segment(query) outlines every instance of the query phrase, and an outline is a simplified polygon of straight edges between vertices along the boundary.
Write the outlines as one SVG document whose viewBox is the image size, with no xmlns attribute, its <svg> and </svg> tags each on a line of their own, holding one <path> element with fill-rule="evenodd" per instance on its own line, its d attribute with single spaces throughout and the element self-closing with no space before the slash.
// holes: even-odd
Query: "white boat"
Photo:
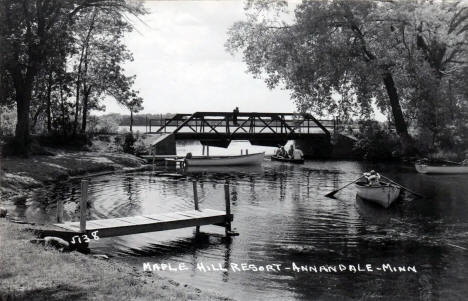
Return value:
<svg viewBox="0 0 468 301">
<path fill-rule="evenodd" d="M 437 166 L 424 164 L 420 164 L 416 163 L 415 166 L 416 170 L 420 173 L 425 174 L 461 174 L 468 173 L 468 166 L 458 165 L 451 165 L 449 166 L 445 165 Z"/>
<path fill-rule="evenodd" d="M 190 158 L 185 160 L 187 166 L 229 166 L 252 165 L 261 165 L 263 161 L 265 153 L 263 152 L 261 153 L 257 153 L 245 155 L 225 156 L 198 156 Z"/>
<path fill-rule="evenodd" d="M 400 193 L 400 188 L 391 184 L 382 183 L 378 185 L 369 185 L 366 183 L 359 182 L 356 183 L 357 193 L 358 196 L 363 199 L 374 202 L 386 208 L 388 208 L 398 197 Z"/>
</svg>

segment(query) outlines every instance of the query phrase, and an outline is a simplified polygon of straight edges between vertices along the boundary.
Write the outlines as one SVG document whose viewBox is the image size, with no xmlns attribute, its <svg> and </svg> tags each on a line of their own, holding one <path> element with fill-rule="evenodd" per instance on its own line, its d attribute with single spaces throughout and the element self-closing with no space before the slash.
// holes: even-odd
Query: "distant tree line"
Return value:
<svg viewBox="0 0 468 301">
<path fill-rule="evenodd" d="M 89 126 L 88 130 L 92 133 L 110 134 L 114 134 L 119 132 L 119 127 L 122 126 L 129 127 L 130 132 L 133 132 L 132 126 L 144 126 L 149 125 L 149 121 L 153 119 L 153 130 L 156 128 L 160 121 L 165 121 L 163 120 L 171 118 L 175 115 L 170 113 L 162 114 L 143 114 L 127 115 L 123 115 L 116 113 L 112 113 L 108 114 L 98 116 L 96 115 L 89 116 Z"/>
<path fill-rule="evenodd" d="M 237 22 L 230 28 L 226 49 L 232 53 L 241 52 L 250 72 L 256 77 L 263 77 L 270 88 L 280 85 L 290 90 L 299 110 L 316 114 L 334 114 L 345 120 L 348 116 L 357 115 L 362 119 L 370 118 L 374 107 L 381 109 L 389 118 L 398 135 L 401 151 L 406 154 L 443 149 L 462 151 L 468 148 L 468 3 L 463 1 L 431 1 L 355 0 L 303 1 L 295 7 L 292 20 L 288 22 L 282 17 L 287 9 L 287 1 L 248 0 L 246 7 L 246 20 Z"/>
<path fill-rule="evenodd" d="M 172 118 L 175 114 L 167 113 L 165 114 L 139 114 L 133 115 L 133 119 L 131 115 L 121 115 L 119 125 L 122 126 L 129 126 L 132 124 L 136 126 L 145 126 L 149 120 L 153 120 L 153 123 L 158 122 L 161 120 Z"/>
<path fill-rule="evenodd" d="M 73 137 L 87 132 L 88 119 L 91 110 L 103 110 L 102 100 L 109 96 L 128 109 L 132 115 L 142 110 L 142 99 L 133 88 L 135 77 L 126 75 L 122 65 L 132 60 L 132 55 L 123 43 L 123 36 L 132 30 L 128 17 L 132 15 L 137 16 L 146 12 L 138 1 L 113 0 L 0 0 L 0 105 L 3 111 L 16 109 L 16 121 L 13 146 L 17 154 L 27 154 L 31 140 L 30 133 L 46 133 Z"/>
</svg>

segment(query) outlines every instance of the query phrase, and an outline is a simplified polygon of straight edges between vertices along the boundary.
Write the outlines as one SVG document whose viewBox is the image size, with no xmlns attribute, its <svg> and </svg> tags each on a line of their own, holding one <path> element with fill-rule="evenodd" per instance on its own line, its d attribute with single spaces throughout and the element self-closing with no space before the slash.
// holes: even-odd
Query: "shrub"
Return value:
<svg viewBox="0 0 468 301">
<path fill-rule="evenodd" d="M 357 133 L 357 142 L 355 143 L 354 150 L 360 153 L 364 159 L 373 161 L 378 160 L 391 160 L 399 156 L 399 141 L 397 136 L 377 122 L 375 121 L 365 121 L 360 124 L 360 130 L 358 135 Z"/>
<path fill-rule="evenodd" d="M 132 133 L 127 133 L 124 138 L 123 146 L 122 147 L 124 152 L 127 153 L 134 154 L 135 152 L 134 144 L 136 140 Z"/>
<path fill-rule="evenodd" d="M 148 150 L 146 146 L 143 141 L 143 139 L 138 139 L 134 145 L 134 150 L 136 155 L 147 154 L 148 152 Z"/>
<path fill-rule="evenodd" d="M 13 109 L 9 109 L 4 107 L 0 107 L 0 136 L 11 136 L 13 135 L 15 131 L 16 121 L 17 120 L 16 115 L 16 111 Z"/>
<path fill-rule="evenodd" d="M 113 134 L 118 133 L 120 119 L 112 115 L 103 115 L 105 116 L 100 116 L 96 118 L 96 123 L 92 126 L 90 126 L 90 131 L 95 133 L 98 134 Z"/>
</svg>

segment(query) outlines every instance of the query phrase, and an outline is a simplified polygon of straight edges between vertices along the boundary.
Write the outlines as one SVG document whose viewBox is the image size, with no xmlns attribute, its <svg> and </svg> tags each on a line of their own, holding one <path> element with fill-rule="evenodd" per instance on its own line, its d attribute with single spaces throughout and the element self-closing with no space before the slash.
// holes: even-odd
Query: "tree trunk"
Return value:
<svg viewBox="0 0 468 301">
<path fill-rule="evenodd" d="M 80 97 L 80 88 L 81 84 L 80 80 L 77 80 L 76 87 L 76 93 L 75 108 L 75 112 L 73 126 L 73 136 L 77 135 L 76 134 L 78 124 L 78 120 Z M 81 69 L 80 67 L 79 69 Z M 80 70 L 79 72 L 81 72 Z"/>
<path fill-rule="evenodd" d="M 30 140 L 30 132 L 29 125 L 30 127 L 29 119 L 31 98 L 32 96 L 32 82 L 28 82 L 24 81 L 24 85 L 16 87 L 17 120 L 16 128 L 15 133 L 15 144 L 16 152 L 20 155 L 27 156 L 29 148 Z"/>
<path fill-rule="evenodd" d="M 15 132 L 14 146 L 16 154 L 26 156 L 28 155 L 30 140 L 30 125 L 29 118 L 34 78 L 34 74 L 32 69 L 30 69 L 26 72 L 26 76 L 23 76 L 20 68 L 17 66 L 10 70 L 12 74 L 13 82 L 15 90 L 15 94 L 17 109 L 17 120 Z"/>
<path fill-rule="evenodd" d="M 91 86 L 85 90 L 85 94 L 83 96 L 83 103 L 82 118 L 82 122 L 81 133 L 85 135 L 87 124 L 88 104 L 89 96 L 91 92 Z"/>
<path fill-rule="evenodd" d="M 34 114 L 33 113 L 31 128 L 31 132 L 32 130 L 34 134 L 35 133 L 34 130 L 35 128 L 40 115 L 41 114 L 43 110 L 43 106 L 40 106 Z"/>
<path fill-rule="evenodd" d="M 408 132 L 406 121 L 405 121 L 401 107 L 399 98 L 391 72 L 389 70 L 383 74 L 383 81 L 386 88 L 390 103 L 391 107 L 396 130 L 400 138 L 400 142 L 402 146 L 403 153 L 406 154 L 414 153 L 415 151 L 413 141 Z"/>
<path fill-rule="evenodd" d="M 130 132 L 133 133 L 133 129 L 132 131 L 133 125 L 133 112 L 134 111 L 130 110 Z"/>
<path fill-rule="evenodd" d="M 60 93 L 61 111 L 61 119 L 63 136 L 65 136 L 67 135 L 66 128 L 66 115 L 65 104 L 63 94 L 63 84 L 61 81 L 60 86 Z"/>
<path fill-rule="evenodd" d="M 50 72 L 49 75 L 48 79 L 47 96 L 46 100 L 47 102 L 46 106 L 47 122 L 47 130 L 50 135 L 51 131 L 51 127 L 52 129 L 51 122 L 51 102 L 52 84 L 52 72 Z"/>
</svg>

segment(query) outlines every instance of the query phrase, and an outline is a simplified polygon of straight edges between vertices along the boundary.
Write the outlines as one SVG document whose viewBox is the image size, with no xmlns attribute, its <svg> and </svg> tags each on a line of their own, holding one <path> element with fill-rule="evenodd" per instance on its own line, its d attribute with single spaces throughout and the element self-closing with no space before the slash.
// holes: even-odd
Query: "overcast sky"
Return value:
<svg viewBox="0 0 468 301">
<path fill-rule="evenodd" d="M 289 92 L 279 89 L 269 90 L 263 80 L 253 78 L 251 74 L 245 73 L 246 67 L 239 54 L 235 58 L 225 51 L 224 44 L 227 38 L 227 30 L 235 22 L 244 18 L 243 1 L 146 1 L 145 5 L 151 12 L 142 18 L 146 24 L 136 22 L 136 30 L 126 37 L 127 47 L 133 52 L 134 61 L 126 66 L 127 74 L 137 74 L 136 86 L 144 100 L 144 113 L 189 113 L 197 111 L 232 111 L 235 106 L 239 107 L 240 111 L 291 112 L 295 110 L 294 102 L 289 98 Z M 115 112 L 129 114 L 126 110 L 110 99 L 106 104 L 106 113 Z"/>
</svg>

